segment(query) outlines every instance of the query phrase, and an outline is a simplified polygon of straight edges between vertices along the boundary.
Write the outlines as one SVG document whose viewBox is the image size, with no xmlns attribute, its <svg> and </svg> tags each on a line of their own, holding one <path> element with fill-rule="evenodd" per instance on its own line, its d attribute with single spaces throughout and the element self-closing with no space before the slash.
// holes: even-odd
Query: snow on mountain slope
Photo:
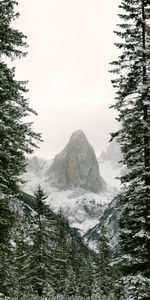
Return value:
<svg viewBox="0 0 150 300">
<path fill-rule="evenodd" d="M 98 194 L 86 191 L 80 188 L 76 188 L 64 191 L 50 186 L 49 181 L 49 175 L 48 170 L 53 161 L 47 161 L 43 159 L 39 159 L 38 157 L 34 157 L 28 160 L 28 164 L 26 169 L 26 173 L 23 174 L 22 178 L 24 182 L 21 186 L 21 190 L 31 195 L 33 195 L 39 184 L 43 188 L 45 192 L 48 197 L 47 202 L 54 212 L 58 212 L 61 208 L 66 217 L 69 221 L 70 225 L 73 227 L 79 228 L 82 234 L 86 233 L 88 229 L 92 228 L 98 223 L 98 219 L 102 214 L 104 210 L 111 201 L 116 193 L 117 192 L 116 187 L 107 187 L 107 191 Z M 101 174 L 103 177 L 103 171 L 101 168 Z M 106 165 L 103 161 L 103 168 Z"/>
<path fill-rule="evenodd" d="M 116 178 L 120 176 L 122 171 L 122 167 L 119 165 L 114 166 L 111 162 L 112 161 L 105 160 L 101 160 L 103 159 L 99 158 L 99 165 L 101 172 L 101 174 L 103 178 L 107 183 L 108 185 L 113 187 L 117 189 L 115 190 L 119 190 L 120 188 L 120 180 Z"/>
<path fill-rule="evenodd" d="M 108 146 L 105 151 L 103 151 L 98 159 L 99 165 L 100 171 L 101 169 L 101 174 L 103 178 L 109 185 L 114 187 L 118 190 L 120 190 L 120 180 L 116 178 L 119 177 L 120 177 L 123 171 L 123 167 L 119 162 L 121 161 L 122 157 L 122 156 L 119 144 L 115 141 L 112 141 Z"/>
<path fill-rule="evenodd" d="M 101 155 L 98 161 L 101 176 L 107 184 L 107 188 L 98 193 L 96 193 L 87 190 L 80 187 L 72 187 L 67 190 L 63 190 L 56 187 L 50 185 L 49 175 L 49 171 L 53 162 L 53 160 L 46 161 L 46 160 L 36 157 L 32 158 L 27 161 L 26 173 L 23 174 L 22 178 L 25 182 L 21 185 L 21 189 L 28 194 L 33 195 L 39 184 L 47 195 L 47 201 L 48 205 L 52 208 L 54 212 L 58 212 L 61 209 L 66 217 L 69 221 L 70 225 L 79 229 L 81 234 L 85 234 L 89 229 L 94 227 L 99 221 L 100 216 L 102 215 L 105 209 L 112 200 L 118 191 L 119 187 L 119 184 L 115 178 L 116 176 L 120 175 L 121 168 L 110 159 L 106 154 L 110 152 L 110 149 L 105 152 L 105 154 Z"/>
<path fill-rule="evenodd" d="M 34 195 L 35 190 L 37 189 L 38 185 L 40 185 L 44 188 L 48 179 L 48 172 L 50 167 L 52 163 L 52 160 L 45 160 L 45 159 L 34 156 L 34 157 L 27 159 L 26 171 L 21 177 L 21 178 L 23 182 L 21 185 L 21 190 L 22 190 L 30 195 Z"/>
<path fill-rule="evenodd" d="M 108 203 L 112 198 L 112 190 L 105 193 L 99 194 L 95 194 L 91 192 L 87 192 L 84 190 L 78 189 L 74 189 L 76 190 L 63 191 L 53 190 L 49 196 L 47 200 L 47 202 L 54 211 L 57 212 L 61 208 L 64 213 L 65 217 L 68 219 L 71 226 L 80 229 L 81 233 L 84 234 L 89 228 L 93 228 L 98 222 L 98 218 L 103 212 Z"/>
</svg>

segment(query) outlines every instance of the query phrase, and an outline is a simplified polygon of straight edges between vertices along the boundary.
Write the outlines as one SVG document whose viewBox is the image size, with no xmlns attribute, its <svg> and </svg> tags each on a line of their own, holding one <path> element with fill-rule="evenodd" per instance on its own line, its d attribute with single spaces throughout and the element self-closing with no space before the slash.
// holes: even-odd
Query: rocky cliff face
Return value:
<svg viewBox="0 0 150 300">
<path fill-rule="evenodd" d="M 113 248 L 116 244 L 118 239 L 119 230 L 119 226 L 118 222 L 120 213 L 119 212 L 116 205 L 116 199 L 114 198 L 108 205 L 101 214 L 97 223 L 94 227 L 89 229 L 84 236 L 84 238 L 91 248 L 96 250 L 97 248 L 97 242 L 99 238 L 100 233 L 103 225 L 107 228 L 107 232 L 109 240 Z"/>
<path fill-rule="evenodd" d="M 74 132 L 71 137 L 69 142 L 65 148 L 61 153 L 56 156 L 50 168 L 49 172 L 49 176 L 50 184 L 61 188 L 66 189 L 74 187 L 80 187 L 84 189 L 89 190 L 93 192 L 98 193 L 106 189 L 106 185 L 99 172 L 99 168 L 95 153 L 92 147 L 89 143 L 84 133 L 80 129 L 79 131 Z"/>
<path fill-rule="evenodd" d="M 117 141 L 117 140 L 114 139 L 112 142 L 111 141 L 105 151 L 102 152 L 99 158 L 100 160 L 105 161 L 109 161 L 114 167 L 118 167 L 119 165 L 119 161 L 123 160 L 122 159 L 122 155 L 120 146 Z"/>
</svg>

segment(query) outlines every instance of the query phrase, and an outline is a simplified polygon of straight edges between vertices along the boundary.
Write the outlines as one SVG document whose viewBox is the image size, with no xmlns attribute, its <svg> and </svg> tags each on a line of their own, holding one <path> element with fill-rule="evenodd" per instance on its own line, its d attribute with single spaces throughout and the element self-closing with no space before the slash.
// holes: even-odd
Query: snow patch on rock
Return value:
<svg viewBox="0 0 150 300">
<path fill-rule="evenodd" d="M 26 172 L 22 176 L 23 183 L 21 186 L 21 190 L 31 195 L 33 195 L 39 184 L 47 195 L 47 202 L 54 212 L 57 212 L 61 209 L 72 227 L 76 227 L 80 230 L 81 234 L 85 234 L 89 229 L 94 227 L 99 223 L 99 219 L 108 205 L 113 199 L 120 188 L 119 180 L 114 178 L 121 175 L 122 167 L 117 161 L 120 155 L 115 155 L 115 160 L 113 154 L 116 150 L 114 145 L 112 151 L 110 143 L 109 150 L 104 151 L 103 153 L 96 162 L 98 170 L 97 174 L 98 178 L 93 176 L 93 180 L 97 180 L 97 184 L 101 178 L 99 175 L 99 168 L 102 176 L 105 179 L 100 182 L 105 182 L 105 189 L 103 189 L 97 193 L 94 192 L 82 187 L 82 185 L 76 186 L 73 185 L 64 190 L 50 184 L 50 169 L 52 170 L 54 166 L 59 168 L 55 169 L 57 176 L 61 166 L 59 159 L 64 162 L 68 153 L 70 153 L 68 144 L 65 148 L 57 157 L 57 164 L 52 160 L 46 160 L 37 157 L 33 157 L 27 160 Z M 87 174 L 86 169 L 90 168 L 85 159 L 89 159 L 89 150 L 93 158 L 95 154 L 92 149 L 82 131 L 77 131 L 72 136 L 70 140 L 72 140 L 71 145 L 71 149 L 76 150 L 79 155 L 78 159 L 80 159 L 80 168 L 82 165 L 82 171 L 83 177 Z M 76 141 L 79 141 L 77 146 Z M 86 143 L 87 148 L 85 146 Z M 85 147 L 87 151 L 85 151 Z M 92 184 L 91 180 L 90 184 Z"/>
<path fill-rule="evenodd" d="M 74 132 L 71 137 L 68 143 L 62 152 L 57 155 L 56 156 L 49 170 L 49 180 L 50 184 L 61 189 L 66 190 L 70 188 L 80 187 L 93 192 L 98 193 L 106 190 L 106 183 L 100 175 L 99 168 L 96 156 L 93 147 L 89 143 L 84 133 L 80 129 L 79 131 Z"/>
</svg>

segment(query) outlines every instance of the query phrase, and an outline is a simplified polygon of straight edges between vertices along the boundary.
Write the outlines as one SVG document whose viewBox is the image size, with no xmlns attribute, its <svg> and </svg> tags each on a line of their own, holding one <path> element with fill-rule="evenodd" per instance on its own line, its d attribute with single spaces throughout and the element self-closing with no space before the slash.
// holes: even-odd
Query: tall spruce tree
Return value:
<svg viewBox="0 0 150 300">
<path fill-rule="evenodd" d="M 68 243 L 67 226 L 68 224 L 64 217 L 61 208 L 57 216 L 57 221 L 56 240 L 56 248 L 53 250 L 55 251 L 54 256 L 55 277 L 55 286 L 54 288 L 56 292 L 56 294 L 59 294 L 64 295 L 66 292 L 66 283 L 68 280 L 69 259 L 68 254 Z"/>
<path fill-rule="evenodd" d="M 6 276 L 3 275 L 7 273 L 7 264 L 4 265 L 9 258 L 11 229 L 14 221 L 14 215 L 10 208 L 10 200 L 18 191 L 18 177 L 24 169 L 25 165 L 25 153 L 30 153 L 35 145 L 35 140 L 40 139 L 40 136 L 36 134 L 32 131 L 31 124 L 25 123 L 23 120 L 24 117 L 34 112 L 29 106 L 28 101 L 24 97 L 23 93 L 27 91 L 26 86 L 26 82 L 20 82 L 15 79 L 15 69 L 8 66 L 8 59 L 13 60 L 17 58 L 20 58 L 26 54 L 22 49 L 26 47 L 25 36 L 19 31 L 12 27 L 12 21 L 20 15 L 15 12 L 16 1 L 10 0 L 1 0 L 0 3 L 0 289 L 4 290 Z"/>
<path fill-rule="evenodd" d="M 79 283 L 78 281 L 79 289 L 79 295 L 85 299 L 91 299 L 92 295 L 93 277 L 93 272 L 91 256 L 90 250 L 87 248 L 85 252 L 84 257 L 81 257 L 80 268 Z"/>
<path fill-rule="evenodd" d="M 118 297 L 116 294 L 116 299 L 150 299 L 150 20 L 150 1 L 146 0 L 122 0 L 119 7 L 122 12 L 118 15 L 123 21 L 118 25 L 121 30 L 115 31 L 120 40 L 115 45 L 120 49 L 121 53 L 117 61 L 112 62 L 114 67 L 112 71 L 116 74 L 113 84 L 116 89 L 116 102 L 114 107 L 118 112 L 118 120 L 121 124 L 121 129 L 111 136 L 117 136 L 123 153 L 123 164 L 127 167 L 126 174 L 121 177 L 122 186 L 122 190 L 118 198 L 118 205 L 121 211 L 120 222 L 120 232 L 119 245 L 120 255 L 117 260 L 123 276 L 117 281 L 117 287 L 120 281 L 121 292 L 122 296 Z"/>
<path fill-rule="evenodd" d="M 47 198 L 40 186 L 35 193 L 35 212 L 32 218 L 28 234 L 31 241 L 31 244 L 29 250 L 26 254 L 24 261 L 24 272 L 23 285 L 26 279 L 26 288 L 31 285 L 34 294 L 40 297 L 44 297 L 44 293 L 45 293 L 47 289 L 52 287 L 55 274 L 53 258 L 53 253 L 54 253 L 53 249 L 56 243 L 55 228 L 55 222 L 56 224 L 54 213 L 45 205 L 44 200 Z"/>
<path fill-rule="evenodd" d="M 102 226 L 97 243 L 98 256 L 97 257 L 95 268 L 95 272 L 93 288 L 93 294 L 97 294 L 98 299 L 105 298 L 106 296 L 107 300 L 111 293 L 112 287 L 112 268 L 110 265 L 112 257 L 112 253 L 107 236 L 107 232 L 104 226 Z"/>
<path fill-rule="evenodd" d="M 32 241 L 30 233 L 30 223 L 28 223 L 30 219 L 22 213 L 19 212 L 17 215 L 17 222 L 15 222 L 15 230 L 13 238 L 15 246 L 14 249 L 13 262 L 12 260 L 13 265 L 11 273 L 14 275 L 12 287 L 11 296 L 14 296 L 14 298 L 19 299 L 24 299 L 25 294 L 29 299 L 33 295 L 33 291 L 29 274 L 30 274 L 29 269 L 29 258 L 31 254 L 32 245 Z M 21 205 L 19 208 L 21 212 Z"/>
<path fill-rule="evenodd" d="M 0 81 L 0 137 L 1 135 L 0 143 L 0 191 L 2 195 L 11 195 L 17 192 L 18 175 L 24 170 L 25 164 L 25 153 L 30 153 L 35 145 L 35 139 L 39 139 L 39 135 L 33 132 L 30 123 L 25 123 L 23 118 L 34 112 L 29 106 L 28 100 L 24 98 L 24 92 L 27 92 L 26 86 L 26 82 L 20 82 L 15 79 L 15 68 L 9 68 L 6 63 L 8 59 L 14 60 L 16 58 L 20 58 L 27 54 L 21 50 L 22 47 L 26 47 L 25 36 L 20 32 L 12 27 L 12 21 L 19 15 L 13 11 L 18 2 L 10 0 L 2 0 L 0 3 L 0 74 L 1 72 Z"/>
<path fill-rule="evenodd" d="M 68 240 L 70 239 L 68 237 L 67 244 L 66 254 L 67 258 L 67 265 L 66 267 L 67 275 L 65 279 L 65 282 L 63 295 L 65 299 L 73 299 L 78 293 L 78 288 L 77 284 L 76 275 L 74 267 L 74 249 L 71 247 L 73 246 L 72 241 Z"/>
</svg>

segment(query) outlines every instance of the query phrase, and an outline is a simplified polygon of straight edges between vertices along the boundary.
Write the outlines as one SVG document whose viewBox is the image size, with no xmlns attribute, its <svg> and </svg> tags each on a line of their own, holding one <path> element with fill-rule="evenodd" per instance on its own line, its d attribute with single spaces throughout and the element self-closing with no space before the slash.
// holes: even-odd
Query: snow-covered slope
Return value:
<svg viewBox="0 0 150 300">
<path fill-rule="evenodd" d="M 101 172 L 101 174 L 105 181 L 111 186 L 116 187 L 117 190 L 121 189 L 120 188 L 120 181 L 121 180 L 117 179 L 118 176 L 119 178 L 123 171 L 123 167 L 122 166 L 119 162 L 121 161 L 122 157 L 122 156 L 119 144 L 114 140 L 108 146 L 105 151 L 103 151 L 98 159 L 99 165 Z"/>
<path fill-rule="evenodd" d="M 84 236 L 84 238 L 91 248 L 96 250 L 97 246 L 97 238 L 98 240 L 103 224 L 107 228 L 107 232 L 109 240 L 112 246 L 115 246 L 118 236 L 118 226 L 119 212 L 116 206 L 116 199 L 114 198 L 107 206 L 100 217 L 99 218 L 98 223 L 92 228 L 88 230 Z M 121 174 L 125 172 L 125 170 L 121 164 L 118 162 L 121 161 L 122 157 L 119 145 L 114 141 L 110 143 L 105 151 L 103 151 L 98 160 L 101 172 L 102 175 L 105 181 L 110 185 L 115 187 L 117 193 L 120 189 L 120 183 L 119 179 L 116 179 L 116 177 L 120 177 Z"/>
<path fill-rule="evenodd" d="M 101 176 L 107 184 L 107 188 L 98 193 L 95 193 L 80 187 L 72 187 L 67 190 L 63 190 L 56 187 L 50 185 L 49 175 L 49 171 L 53 162 L 52 160 L 47 161 L 43 159 L 36 157 L 30 158 L 27 162 L 26 173 L 21 177 L 24 181 L 21 187 L 23 191 L 33 196 L 38 185 L 41 185 L 47 195 L 47 202 L 54 212 L 57 212 L 61 209 L 66 217 L 67 217 L 71 226 L 78 228 L 81 232 L 81 234 L 85 234 L 89 229 L 94 227 L 99 221 L 99 219 L 110 202 L 112 201 L 118 190 L 119 185 L 115 177 L 119 175 L 121 169 L 105 156 L 106 157 L 101 156 L 98 161 Z"/>
<path fill-rule="evenodd" d="M 28 164 L 26 169 L 26 173 L 23 174 L 22 178 L 24 182 L 21 186 L 21 190 L 29 194 L 29 195 L 33 195 L 39 184 L 43 189 L 47 196 L 47 202 L 54 212 L 58 212 L 61 208 L 66 217 L 68 218 L 70 225 L 74 227 L 79 228 L 82 234 L 83 234 L 90 228 L 94 227 L 98 222 L 98 218 L 103 212 L 107 205 L 113 198 L 116 192 L 116 189 L 112 187 L 107 187 L 107 191 L 98 194 L 85 190 L 81 188 L 77 188 L 66 190 L 60 190 L 57 188 L 50 186 L 49 181 L 49 168 L 53 161 L 48 161 L 41 159 L 37 157 L 34 157 L 28 160 Z"/>
</svg>

